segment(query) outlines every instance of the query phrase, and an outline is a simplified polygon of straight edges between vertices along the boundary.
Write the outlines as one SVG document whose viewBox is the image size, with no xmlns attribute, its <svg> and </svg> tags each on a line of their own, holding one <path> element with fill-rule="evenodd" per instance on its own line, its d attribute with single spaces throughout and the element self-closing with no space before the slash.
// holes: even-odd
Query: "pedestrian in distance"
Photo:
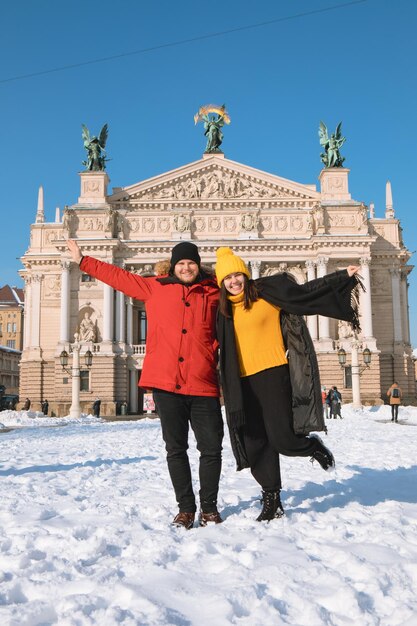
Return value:
<svg viewBox="0 0 417 626">
<path fill-rule="evenodd" d="M 100 418 L 101 401 L 99 397 L 96 397 L 96 398 L 93 404 L 93 415 L 98 418 L 99 416 Z"/>
<path fill-rule="evenodd" d="M 27 397 L 25 401 L 23 406 L 23 410 L 28 411 L 30 410 L 31 402 L 31 400 Z"/>
<path fill-rule="evenodd" d="M 325 419 L 328 419 L 329 413 L 329 409 L 328 394 L 325 386 L 322 386 L 321 394 L 322 398 L 323 411 L 323 415 Z"/>
<path fill-rule="evenodd" d="M 389 401 L 391 408 L 391 422 L 398 423 L 398 415 L 399 405 L 401 404 L 402 396 L 403 396 L 402 391 L 397 382 L 394 382 L 387 391 L 387 396 L 389 397 Z"/>
<path fill-rule="evenodd" d="M 342 396 L 340 392 L 335 385 L 329 392 L 329 398 L 331 409 L 331 415 L 335 420 L 338 417 L 343 420 L 341 413 L 341 406 Z"/>
<path fill-rule="evenodd" d="M 220 290 L 218 325 L 218 337 L 220 345 L 220 371 L 231 442 L 238 470 L 249 467 L 253 476 L 261 487 L 263 508 L 256 521 L 267 521 L 284 516 L 280 495 L 281 488 L 280 455 L 309 457 L 319 463 L 324 470 L 334 469 L 335 463 L 333 455 L 314 431 L 325 431 L 319 370 L 313 343 L 302 316 L 317 314 L 349 321 L 356 330 L 359 325 L 357 308 L 359 280 L 356 275 L 359 268 L 354 266 L 300 285 L 295 282 L 285 273 L 252 280 L 246 264 L 228 248 L 218 248 L 217 253 L 216 275 Z"/>
<path fill-rule="evenodd" d="M 49 407 L 49 403 L 47 399 L 46 399 L 44 400 L 43 400 L 41 405 L 42 413 L 46 416 L 48 415 Z"/>
<path fill-rule="evenodd" d="M 199 451 L 200 507 L 198 522 L 200 526 L 223 522 L 217 507 L 223 434 L 223 423 L 220 406 L 217 367 L 218 344 L 215 333 L 215 324 L 219 293 L 215 277 L 203 271 L 197 246 L 190 242 L 180 242 L 172 250 L 168 271 L 165 275 L 143 277 L 87 256 L 83 257 L 77 243 L 69 239 L 68 247 L 75 262 L 79 264 L 81 270 L 129 296 L 146 304 L 148 327 L 145 358 L 139 383 L 142 388 L 152 389 L 167 454 L 167 465 L 178 505 L 178 512 L 172 523 L 187 530 L 193 527 L 197 508 L 188 454 L 189 427 L 193 429 Z"/>
</svg>

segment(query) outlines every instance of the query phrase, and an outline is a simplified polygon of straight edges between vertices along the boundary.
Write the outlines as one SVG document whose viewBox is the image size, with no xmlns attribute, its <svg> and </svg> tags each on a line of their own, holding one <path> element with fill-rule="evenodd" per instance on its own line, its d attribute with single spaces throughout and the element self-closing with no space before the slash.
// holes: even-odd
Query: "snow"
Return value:
<svg viewBox="0 0 417 626">
<path fill-rule="evenodd" d="M 218 504 L 225 523 L 186 531 L 169 525 L 177 508 L 168 476 L 158 418 L 134 422 L 107 422 L 85 415 L 80 420 L 45 418 L 36 413 L 3 411 L 0 416 L 4 428 L 0 435 L 0 623 L 4 626 L 110 626 L 122 624 L 126 626 L 274 626 L 283 624 L 295 626 L 417 626 L 417 468 L 416 459 L 417 407 L 399 407 L 400 424 L 391 423 L 389 406 L 366 408 L 360 411 L 343 406 L 343 420 L 328 420 L 328 437 L 321 435 L 336 457 L 336 471 L 328 474 L 305 458 L 282 458 L 284 518 L 264 524 L 254 521 L 260 509 L 259 488 L 247 469 L 237 474 L 227 435 L 224 444 L 224 459 Z M 198 456 L 192 443 L 189 451 L 195 480 L 198 476 Z"/>
</svg>

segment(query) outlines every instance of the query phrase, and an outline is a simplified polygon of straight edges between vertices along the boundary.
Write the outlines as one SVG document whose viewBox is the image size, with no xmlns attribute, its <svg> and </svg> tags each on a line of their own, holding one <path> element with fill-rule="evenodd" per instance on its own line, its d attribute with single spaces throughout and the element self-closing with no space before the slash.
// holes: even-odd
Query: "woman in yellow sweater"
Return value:
<svg viewBox="0 0 417 626">
<path fill-rule="evenodd" d="M 257 520 L 262 521 L 281 517 L 284 513 L 280 498 L 281 482 L 279 455 L 312 457 L 326 470 L 334 469 L 335 463 L 333 455 L 317 435 L 310 435 L 311 431 L 326 430 L 323 417 L 320 380 L 314 347 L 302 315 L 319 314 L 346 320 L 355 328 L 359 328 L 357 307 L 359 280 L 355 277 L 359 267 L 353 266 L 299 286 L 286 273 L 252 281 L 246 263 L 229 248 L 218 248 L 217 253 L 216 274 L 220 292 L 218 323 L 218 337 L 220 345 L 220 370 L 228 425 L 238 470 L 248 467 L 262 489 L 263 508 Z"/>
</svg>

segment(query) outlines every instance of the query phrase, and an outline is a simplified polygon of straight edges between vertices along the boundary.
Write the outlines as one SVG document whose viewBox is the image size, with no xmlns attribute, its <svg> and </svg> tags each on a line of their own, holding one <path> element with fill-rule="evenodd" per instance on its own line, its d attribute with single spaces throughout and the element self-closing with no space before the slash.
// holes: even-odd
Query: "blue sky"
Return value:
<svg viewBox="0 0 417 626">
<path fill-rule="evenodd" d="M 350 168 L 350 191 L 354 199 L 375 204 L 377 218 L 384 215 L 386 180 L 391 180 L 396 214 L 402 221 L 405 243 L 411 252 L 417 249 L 417 211 L 414 187 L 417 165 L 417 92 L 415 67 L 417 58 L 417 2 L 413 0 L 367 0 L 355 3 L 339 0 L 232 0 L 222 3 L 198 3 L 185 0 L 142 1 L 74 0 L 70 2 L 17 0 L 2 4 L 0 15 L 2 26 L 0 80 L 0 157 L 2 234 L 0 252 L 0 284 L 22 285 L 17 272 L 21 267 L 19 258 L 28 248 L 29 226 L 35 219 L 38 187 L 44 185 L 46 218 L 53 222 L 56 207 L 76 202 L 79 194 L 79 173 L 84 155 L 80 124 L 85 123 L 92 133 L 98 133 L 104 122 L 109 123 L 108 172 L 113 187 L 128 185 L 199 159 L 206 145 L 202 125 L 194 126 L 193 115 L 203 103 L 226 103 L 233 122 L 225 128 L 224 151 L 227 158 L 303 183 L 316 183 L 321 167 L 317 129 L 321 118 L 332 131 L 340 120 L 343 124 L 345 165 Z M 417 273 L 410 276 L 410 315 L 413 346 L 417 346 Z M 78 64 L 147 49 L 153 50 L 86 65 Z M 66 70 L 36 74 L 69 65 L 76 66 Z M 164 46 L 190 39 L 194 41 L 168 47 Z M 34 74 L 18 81 L 8 79 Z M 237 29 L 229 34 L 209 35 Z M 266 22 L 262 27 L 244 28 Z"/>
</svg>

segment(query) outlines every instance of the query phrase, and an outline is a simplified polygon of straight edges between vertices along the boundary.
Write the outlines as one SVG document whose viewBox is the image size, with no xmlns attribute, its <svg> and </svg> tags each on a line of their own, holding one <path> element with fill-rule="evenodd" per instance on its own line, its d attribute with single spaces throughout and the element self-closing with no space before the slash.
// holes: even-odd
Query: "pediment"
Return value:
<svg viewBox="0 0 417 626">
<path fill-rule="evenodd" d="M 258 201 L 281 200 L 319 201 L 320 195 L 313 185 L 304 185 L 227 159 L 218 155 L 212 155 L 177 169 L 123 188 L 115 189 L 113 195 L 108 198 L 112 204 L 127 203 L 183 201 L 254 200 Z"/>
</svg>

